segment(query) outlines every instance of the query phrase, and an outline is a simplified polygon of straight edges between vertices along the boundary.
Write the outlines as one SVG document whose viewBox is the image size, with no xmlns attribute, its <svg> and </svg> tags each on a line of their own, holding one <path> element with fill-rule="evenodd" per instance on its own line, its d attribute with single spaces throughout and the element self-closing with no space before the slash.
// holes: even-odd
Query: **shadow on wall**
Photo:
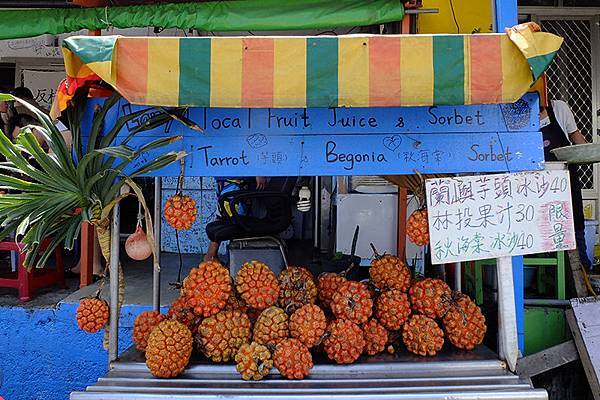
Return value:
<svg viewBox="0 0 600 400">
<path fill-rule="evenodd" d="M 78 329 L 75 317 L 77 303 L 62 303 L 56 308 L 46 308 L 26 309 L 19 307 L 0 307 L 0 396 L 7 400 L 68 400 L 70 392 L 77 390 L 83 390 L 107 372 L 107 353 L 103 348 L 103 331 L 95 334 L 88 334 Z M 122 308 L 119 336 L 120 353 L 132 345 L 131 332 L 135 317 L 143 311 L 150 309 L 150 306 L 133 306 L 127 305 Z"/>
</svg>

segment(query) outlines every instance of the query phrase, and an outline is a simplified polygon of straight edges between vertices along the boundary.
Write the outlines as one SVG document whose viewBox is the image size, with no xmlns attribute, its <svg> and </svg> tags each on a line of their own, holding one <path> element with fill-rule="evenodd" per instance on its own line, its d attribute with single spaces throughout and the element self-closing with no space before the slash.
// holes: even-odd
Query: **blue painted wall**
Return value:
<svg viewBox="0 0 600 400">
<path fill-rule="evenodd" d="M 0 370 L 2 377 L 0 384 L 0 395 L 7 400 L 67 400 L 71 391 L 82 390 L 107 372 L 107 354 L 102 347 L 103 333 L 89 334 L 78 329 L 75 317 L 77 304 L 61 304 L 55 308 L 42 308 L 0 307 Z M 131 333 L 135 316 L 151 307 L 125 305 L 122 310 L 119 339 L 120 351 L 124 351 L 132 344 Z"/>
<path fill-rule="evenodd" d="M 197 219 L 189 230 L 179 232 L 179 241 L 181 253 L 192 254 L 205 253 L 208 247 L 210 242 L 205 232 L 206 225 L 215 220 L 217 207 L 216 184 L 214 179 L 209 177 L 184 177 L 183 188 L 184 194 L 190 196 L 196 201 L 198 212 Z M 177 252 L 177 246 L 175 233 L 175 229 L 168 225 L 163 215 L 161 227 L 161 251 L 172 252 Z M 177 186 L 177 177 L 162 177 L 162 209 L 169 196 L 175 194 Z M 226 253 L 225 248 L 225 243 L 222 243 L 219 254 L 223 255 Z"/>
</svg>

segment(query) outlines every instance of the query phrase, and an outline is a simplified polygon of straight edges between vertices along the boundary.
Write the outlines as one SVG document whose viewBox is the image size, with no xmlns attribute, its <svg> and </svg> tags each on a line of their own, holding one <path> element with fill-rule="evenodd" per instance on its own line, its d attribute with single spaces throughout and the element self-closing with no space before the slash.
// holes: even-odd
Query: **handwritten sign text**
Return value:
<svg viewBox="0 0 600 400">
<path fill-rule="evenodd" d="M 508 174 L 485 175 L 432 179 L 426 181 L 426 187 L 429 223 L 431 238 L 431 254 L 433 263 L 453 262 L 501 257 L 571 249 L 575 248 L 575 239 L 571 203 L 569 176 L 567 171 L 539 171 Z"/>
</svg>

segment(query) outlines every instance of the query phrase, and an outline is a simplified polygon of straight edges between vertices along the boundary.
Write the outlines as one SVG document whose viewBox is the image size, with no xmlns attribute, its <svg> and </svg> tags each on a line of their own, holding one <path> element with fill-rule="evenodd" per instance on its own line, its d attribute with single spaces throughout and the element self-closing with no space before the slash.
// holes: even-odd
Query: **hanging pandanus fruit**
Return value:
<svg viewBox="0 0 600 400">
<path fill-rule="evenodd" d="M 190 229 L 192 225 L 195 221 L 197 216 L 197 209 L 195 200 L 188 195 L 176 194 L 176 195 L 169 197 L 166 202 L 164 208 L 164 215 L 167 223 L 172 227 L 179 231 Z"/>
<path fill-rule="evenodd" d="M 424 246 L 429 244 L 430 239 L 428 223 L 428 213 L 427 209 L 423 207 L 416 210 L 409 216 L 407 223 L 407 234 L 411 242 L 419 246 Z"/>
<path fill-rule="evenodd" d="M 425 191 L 425 182 L 421 174 L 417 171 L 415 171 L 418 178 L 418 183 L 414 185 L 410 188 L 418 202 L 418 207 L 409 217 L 407 223 L 407 235 L 410 241 L 418 246 L 424 246 L 429 244 L 430 240 L 428 221 L 428 214 L 426 206 Z"/>
<path fill-rule="evenodd" d="M 76 317 L 79 328 L 89 333 L 94 333 L 102 329 L 107 325 L 109 317 L 109 309 L 108 304 L 106 301 L 99 298 L 99 290 L 94 298 L 85 298 L 81 300 L 77 309 Z"/>
</svg>

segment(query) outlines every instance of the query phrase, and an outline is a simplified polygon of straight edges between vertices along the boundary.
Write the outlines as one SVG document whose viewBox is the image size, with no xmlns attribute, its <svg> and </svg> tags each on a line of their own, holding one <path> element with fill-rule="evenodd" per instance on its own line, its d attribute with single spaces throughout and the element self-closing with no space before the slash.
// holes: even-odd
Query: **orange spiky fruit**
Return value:
<svg viewBox="0 0 600 400">
<path fill-rule="evenodd" d="M 283 340 L 277 344 L 273 357 L 274 364 L 282 376 L 288 379 L 303 379 L 308 375 L 313 366 L 312 356 L 308 348 L 298 340 L 293 338 L 289 338 Z"/>
<path fill-rule="evenodd" d="M 266 264 L 258 261 L 252 261 L 244 264 L 240 270 L 236 273 L 236 288 L 241 298 L 248 306 L 259 310 L 263 310 L 275 304 L 279 296 L 280 289 L 276 275 L 270 269 Z"/>
<path fill-rule="evenodd" d="M 315 346 L 321 339 L 327 327 L 327 323 L 325 315 L 322 309 L 316 305 L 312 304 L 306 304 L 294 312 L 291 316 L 289 322 L 290 335 L 300 341 L 309 348 Z"/>
<path fill-rule="evenodd" d="M 235 357 L 236 365 L 236 369 L 241 375 L 243 380 L 260 380 L 268 375 L 273 366 L 273 362 L 271 353 L 267 347 L 255 342 L 248 344 L 243 344 L 239 349 Z"/>
<path fill-rule="evenodd" d="M 372 314 L 373 308 L 373 303 L 370 292 L 365 284 L 361 282 L 351 281 L 347 281 L 340 286 L 334 295 L 331 304 L 332 311 L 336 318 L 346 319 L 358 324 L 365 323 Z"/>
<path fill-rule="evenodd" d="M 329 358 L 340 364 L 348 364 L 352 363 L 358 359 L 363 351 L 366 344 L 363 331 L 360 326 L 348 320 L 342 319 L 337 319 L 330 323 L 328 327 L 326 336 L 323 342 L 324 349 Z"/>
<path fill-rule="evenodd" d="M 233 292 L 229 297 L 229 298 L 225 306 L 224 310 L 238 310 L 247 314 L 250 309 L 238 296 L 237 293 Z"/>
<path fill-rule="evenodd" d="M 187 326 L 190 331 L 195 332 L 198 326 L 202 319 L 203 318 L 195 313 L 193 308 L 189 305 L 187 297 L 183 296 L 179 296 L 171 306 L 168 311 L 166 315 L 167 318 L 176 320 L 182 323 Z"/>
<path fill-rule="evenodd" d="M 311 272 L 305 268 L 299 267 L 288 267 L 280 273 L 278 280 L 280 289 L 279 300 L 279 306 L 285 310 L 290 315 L 299 308 L 306 304 L 314 304 L 317 297 L 317 286 Z"/>
<path fill-rule="evenodd" d="M 132 337 L 137 349 L 141 351 L 145 351 L 150 333 L 154 327 L 155 327 L 161 322 L 166 319 L 166 316 L 158 311 L 144 311 L 136 317 L 132 333 Z"/>
<path fill-rule="evenodd" d="M 105 327 L 107 325 L 109 317 L 109 309 L 107 301 L 97 298 L 83 298 L 80 302 L 76 312 L 76 318 L 79 328 L 89 333 L 94 333 Z"/>
<path fill-rule="evenodd" d="M 398 256 L 387 255 L 379 256 L 375 251 L 375 257 L 371 262 L 371 266 L 369 270 L 370 278 L 372 282 L 378 289 L 383 291 L 388 290 L 398 290 L 405 292 L 409 290 L 411 279 L 411 272 L 404 262 Z"/>
<path fill-rule="evenodd" d="M 448 285 L 443 280 L 431 278 L 426 278 L 415 283 L 409 290 L 409 297 L 412 307 L 415 312 L 423 314 L 431 318 L 440 318 L 445 314 L 448 308 L 448 301 L 451 296 L 451 291 Z"/>
<path fill-rule="evenodd" d="M 418 246 L 423 246 L 429 244 L 430 238 L 429 234 L 428 221 L 428 212 L 426 208 L 422 208 L 413 212 L 409 217 L 407 223 L 407 235 L 412 242 Z"/>
<path fill-rule="evenodd" d="M 250 321 L 247 315 L 237 310 L 226 310 L 220 312 L 213 316 L 203 320 L 198 328 L 198 332 L 195 338 L 197 347 L 205 356 L 216 362 L 226 362 L 233 359 L 242 345 L 250 342 L 251 334 L 251 326 Z"/>
<path fill-rule="evenodd" d="M 260 344 L 267 345 L 267 344 L 274 345 L 284 339 L 289 337 L 289 317 L 280 307 L 272 306 L 261 312 L 254 325 L 253 340 Z"/>
<path fill-rule="evenodd" d="M 346 282 L 346 278 L 336 273 L 331 272 L 327 272 L 320 275 L 318 279 L 318 297 L 324 307 L 329 307 L 334 295 L 337 291 L 340 285 Z"/>
<path fill-rule="evenodd" d="M 387 329 L 380 323 L 374 318 L 371 318 L 367 323 L 363 325 L 364 336 L 366 344 L 365 345 L 364 352 L 368 355 L 374 355 L 378 354 L 382 352 L 386 349 L 386 345 L 389 339 L 389 334 Z"/>
<path fill-rule="evenodd" d="M 376 301 L 376 315 L 380 322 L 388 329 L 392 331 L 399 330 L 406 321 L 411 313 L 411 306 L 407 295 L 399 290 L 391 290 L 382 293 Z"/>
<path fill-rule="evenodd" d="M 423 315 L 414 315 L 404 324 L 402 334 L 403 342 L 409 351 L 415 354 L 423 356 L 434 356 L 443 347 L 444 341 L 443 331 L 433 319 Z"/>
<path fill-rule="evenodd" d="M 195 314 L 202 317 L 206 317 L 214 315 L 223 310 L 232 292 L 232 286 L 228 268 L 216 261 L 208 261 L 202 263 L 197 267 L 192 269 L 183 282 L 183 293 L 187 300 L 187 305 L 193 309 Z"/>
<path fill-rule="evenodd" d="M 486 322 L 485 318 L 480 309 L 467 295 L 460 293 L 456 293 L 453 297 L 453 299 L 446 314 L 443 316 L 442 321 L 446 336 L 453 345 L 461 349 L 471 350 L 476 346 L 482 343 L 487 330 Z"/>
<path fill-rule="evenodd" d="M 186 195 L 175 195 L 170 197 L 169 197 L 165 203 L 164 210 L 164 216 L 167 223 L 178 231 L 190 229 L 197 216 L 197 209 L 195 200 Z"/>
<path fill-rule="evenodd" d="M 149 336 L 145 354 L 147 367 L 154 376 L 162 378 L 170 378 L 175 377 L 183 371 L 189 362 L 192 350 L 193 344 L 192 334 L 186 326 L 174 320 L 164 320 L 157 325 L 151 332 Z"/>
</svg>

